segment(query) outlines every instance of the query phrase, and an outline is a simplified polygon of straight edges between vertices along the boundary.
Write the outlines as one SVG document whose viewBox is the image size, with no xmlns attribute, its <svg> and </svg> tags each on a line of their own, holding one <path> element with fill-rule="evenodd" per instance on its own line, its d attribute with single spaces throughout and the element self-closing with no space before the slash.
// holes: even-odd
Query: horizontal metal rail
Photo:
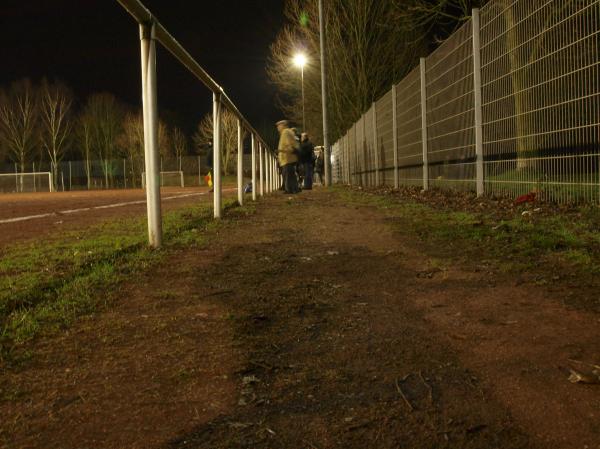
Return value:
<svg viewBox="0 0 600 449">
<path fill-rule="evenodd" d="M 200 65 L 170 33 L 163 27 L 155 16 L 138 0 L 117 0 L 120 5 L 140 24 L 154 24 L 156 40 L 179 61 L 210 90 L 215 94 L 220 94 L 223 105 L 235 115 L 249 132 L 255 135 L 266 149 L 268 146 L 258 133 L 241 113 L 232 101 L 226 94 L 224 90 Z"/>
</svg>

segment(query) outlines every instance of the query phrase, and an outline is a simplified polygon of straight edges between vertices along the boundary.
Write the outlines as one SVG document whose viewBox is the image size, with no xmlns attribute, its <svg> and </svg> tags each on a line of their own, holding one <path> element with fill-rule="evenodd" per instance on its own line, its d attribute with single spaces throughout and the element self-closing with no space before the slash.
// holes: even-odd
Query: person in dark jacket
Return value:
<svg viewBox="0 0 600 449">
<path fill-rule="evenodd" d="M 308 190 L 312 189 L 313 178 L 314 162 L 315 158 L 314 153 L 314 146 L 310 140 L 307 133 L 302 133 L 301 137 L 300 150 L 300 162 L 303 166 L 303 170 L 304 182 L 303 189 Z"/>
</svg>

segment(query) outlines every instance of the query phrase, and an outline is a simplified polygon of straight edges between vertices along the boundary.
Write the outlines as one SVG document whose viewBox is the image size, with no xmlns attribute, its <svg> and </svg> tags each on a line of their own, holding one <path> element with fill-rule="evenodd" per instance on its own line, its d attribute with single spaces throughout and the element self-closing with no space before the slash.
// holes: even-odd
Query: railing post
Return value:
<svg viewBox="0 0 600 449">
<path fill-rule="evenodd" d="M 221 168 L 221 111 L 222 107 L 220 94 L 216 93 L 213 93 L 213 192 L 214 218 L 221 218 L 222 206 Z"/>
<path fill-rule="evenodd" d="M 272 155 L 271 155 L 270 159 L 270 163 L 269 167 L 270 173 L 271 192 L 274 192 L 276 188 L 275 187 L 275 180 L 274 163 L 274 159 Z"/>
<path fill-rule="evenodd" d="M 238 142 L 237 165 L 237 175 L 238 197 L 238 202 L 240 206 L 243 205 L 243 199 L 244 195 L 243 188 L 243 143 L 241 122 L 238 118 L 237 124 L 238 126 Z"/>
<path fill-rule="evenodd" d="M 266 147 L 263 148 L 264 154 L 263 162 L 264 166 L 264 191 L 265 195 L 269 195 L 269 176 L 268 167 L 269 155 L 267 150 Z"/>
<path fill-rule="evenodd" d="M 483 152 L 482 114 L 482 95 L 481 72 L 480 30 L 480 16 L 479 9 L 475 8 L 472 11 L 473 47 L 474 81 L 474 98 L 475 132 L 476 166 L 476 188 L 477 196 L 482 196 L 484 193 L 484 175 Z"/>
<path fill-rule="evenodd" d="M 273 191 L 276 192 L 278 188 L 277 184 L 278 180 L 276 166 L 276 160 L 275 156 L 273 156 L 272 161 L 273 182 Z"/>
<path fill-rule="evenodd" d="M 374 102 L 372 103 L 373 113 L 373 118 L 372 122 L 373 130 L 373 142 L 375 165 L 375 183 L 377 187 L 380 185 L 380 166 L 378 146 L 377 121 L 377 116 L 376 103 Z"/>
<path fill-rule="evenodd" d="M 421 95 L 421 108 L 422 130 L 423 177 L 423 189 L 428 191 L 429 185 L 429 180 L 428 147 L 427 117 L 427 100 L 426 77 L 426 58 L 420 58 L 420 73 Z"/>
<path fill-rule="evenodd" d="M 394 185 L 395 189 L 399 189 L 399 167 L 398 144 L 398 139 L 397 116 L 397 95 L 396 86 L 394 83 L 392 86 L 392 117 L 393 139 L 393 147 L 394 169 Z"/>
<path fill-rule="evenodd" d="M 270 182 L 271 186 L 270 191 L 273 192 L 275 191 L 275 185 L 274 187 L 275 181 L 273 166 L 273 163 L 274 159 L 272 154 L 271 153 L 269 169 L 270 171 Z"/>
<path fill-rule="evenodd" d="M 158 136 L 158 118 L 156 68 L 155 25 L 151 24 L 140 24 L 141 56 L 142 82 L 142 96 L 144 131 L 146 190 L 149 244 L 155 248 L 161 247 L 162 241 L 162 224 L 160 194 Z"/>
<path fill-rule="evenodd" d="M 252 176 L 252 200 L 256 202 L 257 196 L 256 161 L 256 140 L 255 135 L 253 132 L 251 135 L 251 154 Z"/>
<path fill-rule="evenodd" d="M 264 196 L 264 157 L 263 153 L 264 149 L 263 148 L 262 143 L 259 142 L 259 168 L 260 190 L 260 196 Z"/>
</svg>

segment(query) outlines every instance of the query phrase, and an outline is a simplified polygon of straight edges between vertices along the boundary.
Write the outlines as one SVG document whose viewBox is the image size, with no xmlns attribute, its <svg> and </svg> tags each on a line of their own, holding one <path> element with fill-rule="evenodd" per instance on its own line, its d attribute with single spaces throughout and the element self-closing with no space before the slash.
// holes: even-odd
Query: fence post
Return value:
<svg viewBox="0 0 600 449">
<path fill-rule="evenodd" d="M 427 120 L 427 101 L 426 78 L 426 58 L 420 58 L 420 73 L 421 95 L 421 108 L 422 130 L 423 178 L 423 189 L 428 191 L 429 185 L 428 143 Z"/>
<path fill-rule="evenodd" d="M 142 95 L 144 130 L 145 164 L 149 243 L 152 247 L 159 248 L 162 243 L 162 225 L 159 176 L 158 127 L 156 68 L 155 25 L 151 24 L 140 24 L 142 80 Z"/>
<path fill-rule="evenodd" d="M 480 29 L 480 14 L 479 9 L 475 8 L 472 10 L 473 46 L 474 83 L 475 142 L 476 156 L 476 188 L 477 196 L 482 196 L 484 193 L 484 175 L 483 152 L 482 114 L 482 96 L 481 73 Z"/>
<path fill-rule="evenodd" d="M 353 159 L 354 163 L 353 167 L 354 169 L 353 176 L 356 181 L 355 183 L 362 186 L 362 178 L 357 175 L 360 168 L 360 164 L 358 152 L 357 133 L 357 123 L 355 123 L 353 127 L 354 133 L 354 138 Z"/>
<path fill-rule="evenodd" d="M 367 170 L 367 160 L 366 133 L 366 115 L 363 113 L 361 118 L 362 124 L 362 137 L 361 141 L 362 153 L 362 165 L 363 181 L 364 179 L 363 185 L 368 187 L 370 184 L 370 174 Z"/>
<path fill-rule="evenodd" d="M 251 154 L 252 176 L 252 200 L 256 202 L 257 196 L 256 161 L 256 138 L 253 132 L 251 135 Z"/>
<path fill-rule="evenodd" d="M 221 218 L 221 159 L 221 112 L 222 106 L 221 101 L 221 97 L 219 93 L 213 93 L 213 192 L 214 214 L 214 218 Z"/>
<path fill-rule="evenodd" d="M 238 118 L 237 124 L 238 130 L 238 142 L 237 165 L 237 175 L 238 197 L 238 202 L 240 206 L 243 205 L 243 198 L 244 194 L 243 189 L 243 143 L 241 122 Z"/>
<path fill-rule="evenodd" d="M 372 122 L 373 130 L 373 144 L 375 164 L 375 183 L 377 187 L 380 185 L 380 166 L 378 146 L 377 120 L 377 114 L 376 103 L 374 102 L 372 103 L 373 113 L 373 118 Z"/>
<path fill-rule="evenodd" d="M 127 184 L 126 165 L 126 160 L 124 157 L 123 162 L 123 172 L 124 184 L 124 188 L 127 189 Z M 71 161 L 69 161 L 69 190 L 71 190 L 71 180 L 72 176 L 71 167 Z"/>
<path fill-rule="evenodd" d="M 264 196 L 264 177 L 263 158 L 264 160 L 263 151 L 263 147 L 261 142 L 259 142 L 259 174 L 260 188 L 259 192 L 260 196 Z"/>
<path fill-rule="evenodd" d="M 347 167 L 347 184 L 352 185 L 351 165 L 350 160 L 349 138 L 350 130 L 349 130 L 346 135 L 345 142 L 345 155 Z"/>
<path fill-rule="evenodd" d="M 394 169 L 394 185 L 395 189 L 399 189 L 399 173 L 398 140 L 397 117 L 397 95 L 396 86 L 394 83 L 392 86 L 392 118 L 393 140 L 393 147 Z"/>
</svg>

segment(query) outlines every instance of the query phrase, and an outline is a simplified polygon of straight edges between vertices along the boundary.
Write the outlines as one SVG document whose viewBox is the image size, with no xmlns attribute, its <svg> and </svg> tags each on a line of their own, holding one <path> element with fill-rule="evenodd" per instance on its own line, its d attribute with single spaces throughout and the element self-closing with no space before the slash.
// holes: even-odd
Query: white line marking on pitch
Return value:
<svg viewBox="0 0 600 449">
<path fill-rule="evenodd" d="M 139 201 L 125 202 L 99 206 L 88 207 L 76 209 L 60 211 L 22 217 L 18 217 L 0 220 L 0 224 L 5 224 L 18 222 L 54 216 L 62 214 L 72 214 L 84 211 L 121 207 L 130 205 L 145 204 L 147 200 L 141 200 Z M 177 199 L 194 196 L 206 195 L 210 192 L 202 192 L 198 193 L 191 193 L 166 197 L 164 197 L 160 200 L 166 200 Z M 224 189 L 223 192 L 234 191 L 238 189 Z"/>
<path fill-rule="evenodd" d="M 50 213 L 35 215 L 24 217 L 20 217 L 8 219 L 0 220 L 0 223 L 4 224 L 5 223 L 10 223 L 28 220 L 39 218 L 43 218 L 57 215 L 57 213 L 53 212 L 51 213 Z"/>
</svg>

